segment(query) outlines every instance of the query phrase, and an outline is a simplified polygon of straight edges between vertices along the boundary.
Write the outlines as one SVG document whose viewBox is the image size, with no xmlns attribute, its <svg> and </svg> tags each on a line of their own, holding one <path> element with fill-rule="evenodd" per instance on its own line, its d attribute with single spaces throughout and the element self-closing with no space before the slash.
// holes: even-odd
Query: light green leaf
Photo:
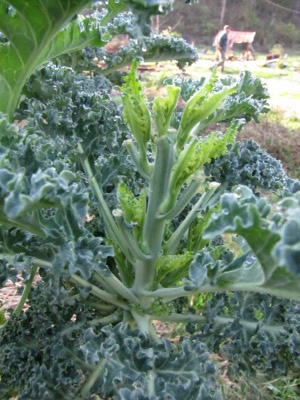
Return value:
<svg viewBox="0 0 300 400">
<path fill-rule="evenodd" d="M 11 0 L 0 2 L 0 31 L 4 34 L 8 41 L 0 44 L 0 111 L 8 114 L 11 119 L 18 103 L 20 94 L 25 82 L 36 68 L 52 57 L 81 48 L 89 43 L 101 45 L 97 26 L 87 28 L 88 23 L 79 23 L 75 20 L 69 27 L 58 33 L 63 26 L 77 13 L 92 2 L 88 0 L 70 0 L 66 1 L 60 0 L 55 1 L 51 0 Z M 8 13 L 8 6 L 12 7 L 13 12 Z"/>
<path fill-rule="evenodd" d="M 125 219 L 127 223 L 133 223 L 135 226 L 133 230 L 139 238 L 143 226 L 145 217 L 146 209 L 146 195 L 143 190 L 138 198 L 136 198 L 126 185 L 125 183 L 121 183 L 118 188 L 118 198 L 120 203 L 120 207 L 125 215 Z"/>
<path fill-rule="evenodd" d="M 155 282 L 157 284 L 161 282 L 164 286 L 168 286 L 174 283 L 184 276 L 185 276 L 189 268 L 189 266 L 194 257 L 193 254 L 187 251 L 185 254 L 174 255 L 162 256 L 157 259 L 155 266 L 156 273 Z"/>
<path fill-rule="evenodd" d="M 178 150 L 182 149 L 184 145 L 187 141 L 192 130 L 199 122 L 205 119 L 221 106 L 222 102 L 226 99 L 226 97 L 236 92 L 238 87 L 235 83 L 230 86 L 223 86 L 219 91 L 214 91 L 214 85 L 217 79 L 215 72 L 207 82 L 187 103 L 182 115 L 180 127 L 177 136 L 177 143 L 176 143 Z"/>
<path fill-rule="evenodd" d="M 150 139 L 151 125 L 150 113 L 147 106 L 145 94 L 141 84 L 137 77 L 137 71 L 139 64 L 138 60 L 133 60 L 132 67 L 127 77 L 124 78 L 125 84 L 121 88 L 124 111 L 124 119 L 128 124 L 141 152 L 145 152 L 145 146 Z"/>
<path fill-rule="evenodd" d="M 180 88 L 173 86 L 166 86 L 167 96 L 163 97 L 159 95 L 155 98 L 153 106 L 154 116 L 155 121 L 157 128 L 159 137 L 166 134 L 169 127 L 170 121 L 177 103 L 180 91 Z"/>
<path fill-rule="evenodd" d="M 181 153 L 172 173 L 170 188 L 170 195 L 168 201 L 170 205 L 168 208 L 174 203 L 184 183 L 194 174 L 200 169 L 202 165 L 219 156 L 226 153 L 227 145 L 233 142 L 236 134 L 243 121 L 241 120 L 234 120 L 224 135 L 219 132 L 214 132 L 204 139 L 194 139 L 190 145 Z"/>
</svg>

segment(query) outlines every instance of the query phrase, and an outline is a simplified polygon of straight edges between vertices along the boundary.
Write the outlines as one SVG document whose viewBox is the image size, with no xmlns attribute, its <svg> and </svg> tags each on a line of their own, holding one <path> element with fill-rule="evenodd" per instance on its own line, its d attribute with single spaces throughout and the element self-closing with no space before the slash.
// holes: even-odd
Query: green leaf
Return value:
<svg viewBox="0 0 300 400">
<path fill-rule="evenodd" d="M 20 94 L 26 80 L 37 67 L 44 61 L 41 57 L 46 52 L 47 46 L 50 50 L 52 41 L 60 29 L 78 12 L 90 3 L 90 0 L 74 0 L 64 1 L 60 0 L 56 1 L 48 0 L 30 0 L 26 1 L 18 0 L 10 0 L 9 2 L 5 1 L 0 1 L 0 30 L 7 38 L 9 42 L 0 44 L 0 111 L 8 114 L 11 119 L 18 103 Z M 9 5 L 13 7 L 14 12 L 9 14 L 7 11 Z"/>
<path fill-rule="evenodd" d="M 194 253 L 195 253 L 201 250 L 208 242 L 208 240 L 204 240 L 202 236 L 203 236 L 203 231 L 207 224 L 212 214 L 212 213 L 216 211 L 216 208 L 212 208 L 202 215 L 199 215 L 191 225 L 189 229 L 187 246 L 188 250 L 193 252 Z"/>
<path fill-rule="evenodd" d="M 146 195 L 143 190 L 138 198 L 136 198 L 126 185 L 125 183 L 121 183 L 118 188 L 118 198 L 120 202 L 120 208 L 124 211 L 125 215 L 125 219 L 127 223 L 132 223 L 138 226 L 133 229 L 141 233 L 144 222 L 146 210 Z"/>
<path fill-rule="evenodd" d="M 181 153 L 177 162 L 174 167 L 171 178 L 170 189 L 170 195 L 168 201 L 171 206 L 176 199 L 183 185 L 193 174 L 197 173 L 202 166 L 213 158 L 216 158 L 225 153 L 227 149 L 227 145 L 233 142 L 236 134 L 243 121 L 239 120 L 234 120 L 224 135 L 219 132 L 214 132 L 203 139 L 194 139 L 190 145 L 183 151 Z"/>
<path fill-rule="evenodd" d="M 285 199 L 280 203 L 281 207 L 287 207 L 286 217 L 287 221 L 284 225 L 281 232 L 281 240 L 277 244 L 273 250 L 272 255 L 277 259 L 280 266 L 288 265 L 290 271 L 299 277 L 300 275 L 300 193 L 298 192 L 293 198 L 289 198 Z"/>
<path fill-rule="evenodd" d="M 200 91 L 193 96 L 187 103 L 182 115 L 180 127 L 177 136 L 177 147 L 180 151 L 187 141 L 192 130 L 199 122 L 205 119 L 221 106 L 222 102 L 226 99 L 226 97 L 236 92 L 238 87 L 235 83 L 230 86 L 224 86 L 216 92 L 214 89 L 214 85 L 217 81 L 216 70 L 209 80 L 201 87 Z"/>
<path fill-rule="evenodd" d="M 132 67 L 127 77 L 124 78 L 125 84 L 121 88 L 124 111 L 124 119 L 128 124 L 140 150 L 144 153 L 146 144 L 150 140 L 151 124 L 150 113 L 146 102 L 146 98 L 140 82 L 137 77 L 137 71 L 139 64 L 138 60 L 133 60 Z"/>
<path fill-rule="evenodd" d="M 106 2 L 107 11 L 108 11 L 102 19 L 101 21 L 101 25 L 103 26 L 107 24 L 110 21 L 118 14 L 123 11 L 127 8 L 124 2 L 116 0 L 108 0 L 107 4 Z"/>
<path fill-rule="evenodd" d="M 156 273 L 155 282 L 157 284 L 161 282 L 163 286 L 167 286 L 166 284 L 167 282 L 169 287 L 171 281 L 174 283 L 181 278 L 185 276 L 188 270 L 190 262 L 193 260 L 193 254 L 187 251 L 185 254 L 161 256 L 157 259 L 155 266 Z"/>
<path fill-rule="evenodd" d="M 85 357 L 85 362 L 91 367 L 91 377 L 95 376 L 93 389 L 96 393 L 100 393 L 105 398 L 116 395 L 120 400 L 147 399 L 183 399 L 196 400 L 200 399 L 221 400 L 222 396 L 216 385 L 214 377 L 216 370 L 205 348 L 201 343 L 184 340 L 179 349 L 174 346 L 166 339 L 154 344 L 149 337 L 138 331 L 131 331 L 128 325 L 119 324 L 114 327 L 110 326 L 104 327 L 97 335 L 91 328 L 86 330 L 82 350 Z M 99 363 L 101 363 L 103 373 L 97 375 L 93 372 L 99 368 Z"/>
<path fill-rule="evenodd" d="M 197 254 L 191 264 L 189 272 L 189 277 L 192 283 L 197 287 L 201 287 L 202 285 L 205 281 L 207 277 L 208 268 L 210 267 L 213 262 L 213 260 L 209 254 L 205 252 L 201 252 Z"/>
<path fill-rule="evenodd" d="M 231 289 L 240 290 L 258 291 L 269 293 L 273 295 L 282 296 L 292 299 L 300 299 L 299 261 L 300 225 L 300 215 L 298 207 L 287 210 L 285 219 L 277 214 L 269 216 L 271 208 L 264 198 L 257 199 L 248 187 L 239 187 L 235 193 L 223 195 L 221 199 L 221 213 L 212 215 L 211 219 L 204 231 L 203 237 L 209 239 L 224 233 L 235 233 L 243 237 L 246 241 L 253 253 L 252 258 L 243 259 L 242 256 L 220 272 L 218 280 L 218 285 L 229 285 Z"/>
<path fill-rule="evenodd" d="M 274 230 L 271 230 L 269 226 L 264 223 L 264 213 L 270 213 L 270 207 L 266 204 L 265 200 L 261 199 L 257 201 L 251 190 L 245 187 L 240 187 L 235 194 L 224 194 L 221 199 L 221 214 L 214 214 L 210 222 L 204 232 L 204 238 L 210 239 L 225 232 L 236 233 L 242 236 L 247 242 L 250 247 L 254 252 L 260 263 L 264 271 L 266 281 L 271 276 L 276 266 L 271 255 L 271 251 L 280 238 L 279 233 Z"/>
<path fill-rule="evenodd" d="M 159 95 L 155 98 L 153 106 L 154 116 L 155 121 L 158 132 L 158 136 L 162 136 L 167 133 L 169 127 L 170 121 L 177 103 L 180 91 L 180 89 L 175 86 L 167 86 L 166 89 L 167 93 L 165 97 Z"/>
<path fill-rule="evenodd" d="M 272 379 L 277 376 L 281 378 L 283 374 L 291 373 L 298 370 L 300 364 L 299 349 L 298 343 L 299 339 L 298 329 L 300 320 L 299 303 L 294 302 L 280 298 L 258 293 L 238 293 L 218 293 L 206 302 L 202 311 L 202 315 L 206 322 L 194 323 L 189 323 L 187 330 L 208 345 L 210 351 L 225 354 L 228 364 L 228 371 L 231 376 L 240 377 L 241 371 L 253 373 L 258 372 L 265 374 Z"/>
<path fill-rule="evenodd" d="M 52 39 L 51 43 L 43 50 L 37 62 L 39 66 L 65 53 L 70 53 L 78 51 L 89 45 L 99 47 L 104 46 L 107 42 L 100 37 L 101 20 L 92 17 L 93 15 L 85 17 L 81 15 L 79 15 L 76 20 L 71 22 Z"/>
<path fill-rule="evenodd" d="M 5 316 L 5 312 L 4 310 L 0 310 L 0 327 L 5 324 L 6 320 Z M 0 375 L 0 379 L 1 381 L 1 377 Z"/>
</svg>

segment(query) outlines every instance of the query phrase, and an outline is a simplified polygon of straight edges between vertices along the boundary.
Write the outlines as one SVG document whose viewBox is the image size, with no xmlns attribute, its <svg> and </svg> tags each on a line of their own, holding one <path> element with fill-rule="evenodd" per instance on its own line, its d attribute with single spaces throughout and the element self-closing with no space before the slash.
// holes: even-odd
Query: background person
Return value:
<svg viewBox="0 0 300 400">
<path fill-rule="evenodd" d="M 217 66 L 217 67 L 221 66 L 221 71 L 224 72 L 225 56 L 227 48 L 228 40 L 228 34 L 231 30 L 231 28 L 229 25 L 225 25 L 223 31 L 220 32 L 218 39 L 216 50 L 216 61 L 218 61 Z M 211 68 L 213 69 L 215 66 Z"/>
</svg>

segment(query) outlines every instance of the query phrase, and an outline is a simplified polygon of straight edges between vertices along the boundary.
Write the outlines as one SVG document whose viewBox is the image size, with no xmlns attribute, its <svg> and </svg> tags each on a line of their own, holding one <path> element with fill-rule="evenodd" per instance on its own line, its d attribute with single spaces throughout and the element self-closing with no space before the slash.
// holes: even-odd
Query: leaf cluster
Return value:
<svg viewBox="0 0 300 400">
<path fill-rule="evenodd" d="M 300 315 L 299 304 L 294 302 L 261 294 L 245 293 L 221 293 L 213 296 L 211 300 L 206 301 L 202 314 L 207 322 L 199 324 L 191 322 L 187 325 L 187 329 L 193 337 L 205 342 L 211 351 L 220 353 L 229 360 L 229 372 L 231 376 L 237 376 L 243 371 L 251 374 L 260 371 L 273 378 L 285 374 L 289 371 L 298 371 L 300 366 L 299 337 L 299 321 Z"/>
</svg>

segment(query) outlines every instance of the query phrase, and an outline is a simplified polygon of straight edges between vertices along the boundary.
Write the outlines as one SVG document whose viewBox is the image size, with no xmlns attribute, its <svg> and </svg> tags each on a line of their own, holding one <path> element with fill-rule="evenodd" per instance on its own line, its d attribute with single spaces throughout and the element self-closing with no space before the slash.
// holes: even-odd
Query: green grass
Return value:
<svg viewBox="0 0 300 400">
<path fill-rule="evenodd" d="M 249 379 L 249 376 L 244 375 L 242 371 L 238 380 L 232 381 L 226 377 L 226 369 L 221 377 L 221 382 L 223 389 L 223 395 L 225 399 L 230 400 L 299 400 L 300 392 L 300 382 L 299 378 L 289 377 L 284 377 L 271 380 L 264 379 L 264 377 L 258 375 Z M 223 366 L 223 370 L 227 367 L 225 363 L 225 368 Z M 222 385 L 222 380 L 224 381 Z"/>
</svg>

